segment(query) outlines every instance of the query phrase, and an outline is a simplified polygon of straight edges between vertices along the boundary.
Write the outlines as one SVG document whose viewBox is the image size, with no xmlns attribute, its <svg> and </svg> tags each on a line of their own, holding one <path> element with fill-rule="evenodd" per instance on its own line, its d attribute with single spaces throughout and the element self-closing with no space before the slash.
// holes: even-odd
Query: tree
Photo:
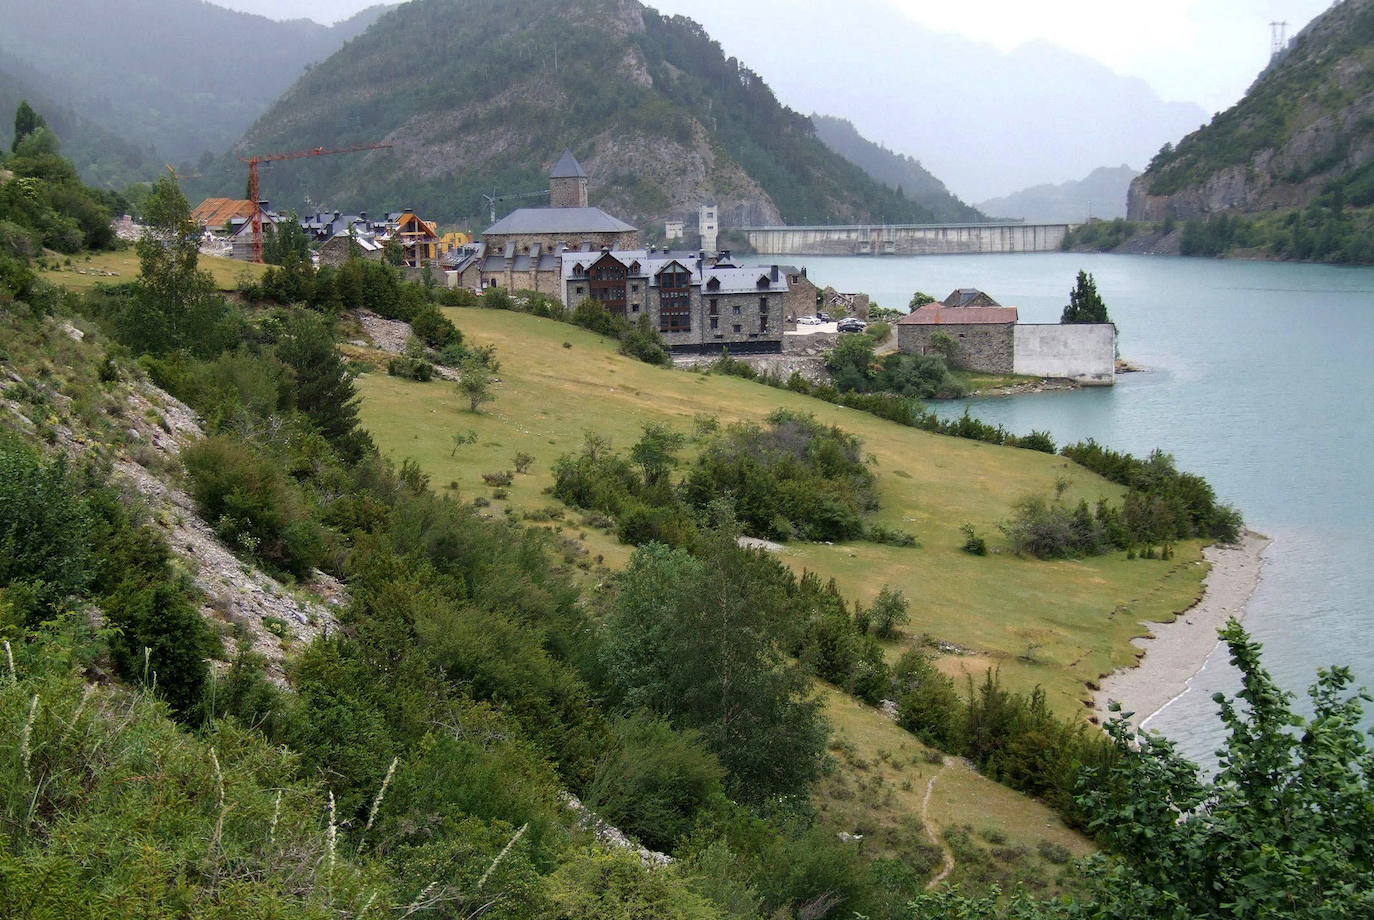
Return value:
<svg viewBox="0 0 1374 920">
<path fill-rule="evenodd" d="M 309 239 L 295 212 L 291 212 L 285 220 L 275 224 L 269 222 L 264 228 L 263 261 L 268 264 L 282 266 L 310 262 L 310 250 Z"/>
<path fill-rule="evenodd" d="M 292 392 L 296 408 L 307 415 L 320 433 L 348 460 L 357 461 L 372 448 L 371 438 L 359 426 L 358 415 L 359 399 L 353 384 L 353 377 L 336 349 L 331 331 L 322 319 L 308 314 L 299 314 L 289 322 L 286 333 L 277 345 L 277 357 L 294 373 L 295 383 Z"/>
<path fill-rule="evenodd" d="M 731 793 L 754 803 L 776 795 L 802 795 L 818 772 L 826 731 L 816 703 L 808 698 L 809 680 L 799 666 L 784 655 L 778 639 L 787 633 L 786 593 L 754 555 L 735 544 L 738 532 L 732 519 L 717 507 L 725 522 L 702 537 L 698 555 L 652 543 L 639 548 L 618 580 L 616 598 L 605 627 L 602 657 L 615 699 L 630 713 L 642 709 L 664 717 L 677 729 L 695 729 L 729 772 Z"/>
<path fill-rule="evenodd" d="M 46 127 L 46 120 L 34 111 L 26 100 L 22 100 L 16 112 L 14 123 L 14 135 L 11 147 L 11 152 L 17 152 L 23 140 L 40 128 Z"/>
<path fill-rule="evenodd" d="M 1098 292 L 1092 275 L 1080 270 L 1074 288 L 1070 294 L 1070 302 L 1064 309 L 1060 322 L 1066 324 L 1106 323 L 1110 322 L 1106 306 Z"/>
<path fill-rule="evenodd" d="M 1248 918 L 1350 918 L 1374 916 L 1374 760 L 1361 727 L 1364 692 L 1350 693 L 1353 676 L 1347 667 L 1322 670 L 1309 693 L 1314 714 L 1307 719 L 1292 711 L 1292 694 L 1281 689 L 1261 666 L 1260 648 L 1233 619 L 1219 632 L 1243 681 L 1235 700 L 1215 695 L 1228 738 L 1219 753 L 1219 771 L 1209 779 L 1162 735 L 1136 733 L 1122 716 L 1107 725 L 1118 755 L 1112 765 L 1087 772 L 1080 801 L 1092 816 L 1089 827 L 1115 855 L 1099 867 L 1093 888 L 1098 910 L 1088 915 L 1134 920 L 1181 917 Z"/>
<path fill-rule="evenodd" d="M 237 337 L 235 330 L 224 327 L 229 311 L 211 276 L 198 268 L 200 230 L 190 216 L 190 207 L 171 172 L 159 179 L 144 208 L 146 229 L 136 246 L 141 272 L 134 284 L 133 297 L 115 321 L 118 338 L 135 350 L 157 355 L 185 348 L 204 358 L 218 353 Z"/>
<path fill-rule="evenodd" d="M 927 304 L 935 302 L 935 300 L 932 296 L 921 291 L 917 291 L 912 296 L 909 302 L 909 308 L 914 311 Z"/>
<path fill-rule="evenodd" d="M 631 460 L 642 469 L 645 486 L 652 488 L 662 483 L 678 463 L 676 452 L 687 442 L 684 435 L 658 423 L 644 424 L 642 438 L 633 445 L 630 451 Z"/>
<path fill-rule="evenodd" d="M 909 604 L 900 589 L 895 589 L 888 585 L 884 585 L 867 614 L 875 634 L 881 639 L 889 639 L 896 635 L 899 628 L 910 622 Z"/>
<path fill-rule="evenodd" d="M 477 413 L 481 404 L 493 400 L 491 370 L 486 363 L 475 355 L 466 357 L 459 366 L 460 377 L 457 384 L 459 392 L 469 400 L 470 412 Z"/>
</svg>

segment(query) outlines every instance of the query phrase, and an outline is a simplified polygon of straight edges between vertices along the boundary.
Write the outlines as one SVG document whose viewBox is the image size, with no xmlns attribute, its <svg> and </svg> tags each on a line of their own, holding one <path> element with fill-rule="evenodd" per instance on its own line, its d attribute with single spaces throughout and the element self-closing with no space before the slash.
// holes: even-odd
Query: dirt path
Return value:
<svg viewBox="0 0 1374 920">
<path fill-rule="evenodd" d="M 940 770 L 929 778 L 921 807 L 921 820 L 927 835 L 931 841 L 942 852 L 943 864 L 942 869 L 927 884 L 927 890 L 932 890 L 947 878 L 954 868 L 955 862 L 952 851 L 933 827 L 929 815 L 929 804 L 937 780 L 949 764 L 949 757 L 942 758 Z"/>
</svg>

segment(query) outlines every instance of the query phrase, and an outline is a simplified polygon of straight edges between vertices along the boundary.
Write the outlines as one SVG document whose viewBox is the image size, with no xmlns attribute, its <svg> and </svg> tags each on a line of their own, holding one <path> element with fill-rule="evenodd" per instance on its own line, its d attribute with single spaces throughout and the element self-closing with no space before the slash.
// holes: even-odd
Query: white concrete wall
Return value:
<svg viewBox="0 0 1374 920">
<path fill-rule="evenodd" d="M 1110 324 L 1017 324 L 1014 330 L 1014 373 L 1022 375 L 1071 379 L 1084 384 L 1109 385 L 1114 384 L 1116 349 L 1116 327 Z"/>
</svg>

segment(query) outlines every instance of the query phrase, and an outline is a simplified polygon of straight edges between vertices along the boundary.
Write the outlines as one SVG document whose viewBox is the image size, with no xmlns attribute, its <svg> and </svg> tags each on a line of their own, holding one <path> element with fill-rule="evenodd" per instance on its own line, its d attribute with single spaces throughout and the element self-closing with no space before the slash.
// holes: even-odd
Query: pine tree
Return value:
<svg viewBox="0 0 1374 920">
<path fill-rule="evenodd" d="M 1098 292 L 1092 275 L 1080 270 L 1077 277 L 1076 284 L 1070 295 L 1070 302 L 1064 309 L 1060 323 L 1070 324 L 1083 323 L 1110 323 L 1106 306 Z"/>
<path fill-rule="evenodd" d="M 35 112 L 26 100 L 22 100 L 16 112 L 14 126 L 14 135 L 10 152 L 16 152 L 24 139 L 40 128 L 46 127 L 46 123 L 43 117 Z"/>
<path fill-rule="evenodd" d="M 321 319 L 303 313 L 292 320 L 287 333 L 277 346 L 277 357 L 290 367 L 295 377 L 294 397 L 297 408 L 308 416 L 322 435 L 348 460 L 357 461 L 372 448 L 371 438 L 358 425 L 359 400 L 346 364 L 336 349 L 331 331 Z"/>
</svg>

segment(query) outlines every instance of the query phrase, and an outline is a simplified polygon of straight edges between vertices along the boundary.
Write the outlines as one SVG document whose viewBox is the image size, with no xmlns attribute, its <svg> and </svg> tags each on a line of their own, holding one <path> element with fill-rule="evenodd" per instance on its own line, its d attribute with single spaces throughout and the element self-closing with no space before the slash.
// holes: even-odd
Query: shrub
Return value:
<svg viewBox="0 0 1374 920">
<path fill-rule="evenodd" d="M 585 803 L 603 818 L 652 849 L 668 852 L 691 830 L 699 814 L 722 797 L 724 771 L 716 757 L 705 748 L 697 731 L 676 732 L 667 722 L 646 713 L 637 713 L 615 725 L 611 749 L 598 765 L 585 797 Z"/>
<path fill-rule="evenodd" d="M 429 362 L 419 358 L 397 357 L 388 361 L 387 370 L 389 375 L 414 380 L 420 382 L 428 382 L 433 378 L 434 368 Z"/>
<path fill-rule="evenodd" d="M 32 625 L 51 616 L 68 596 L 80 595 L 92 580 L 95 562 L 89 542 L 93 519 L 79 488 L 62 460 L 42 464 L 35 455 L 0 433 L 0 583 L 17 625 Z"/>
<path fill-rule="evenodd" d="M 961 548 L 964 552 L 978 556 L 985 556 L 988 552 L 986 541 L 982 536 L 978 535 L 971 523 L 966 523 L 960 528 L 965 538 Z"/>
<path fill-rule="evenodd" d="M 219 435 L 197 442 L 182 451 L 181 458 L 191 480 L 191 492 L 200 511 L 226 542 L 274 567 L 302 577 L 322 560 L 324 549 L 322 532 L 310 518 L 297 489 L 276 460 L 256 453 L 241 442 Z"/>
<path fill-rule="evenodd" d="M 511 471 L 498 471 L 489 473 L 482 474 L 482 479 L 488 486 L 497 487 L 507 487 L 512 486 L 514 475 Z"/>
<path fill-rule="evenodd" d="M 453 345 L 462 345 L 462 334 L 447 317 L 432 305 L 426 305 L 417 311 L 411 320 L 411 331 L 431 348 L 440 349 Z"/>
</svg>

